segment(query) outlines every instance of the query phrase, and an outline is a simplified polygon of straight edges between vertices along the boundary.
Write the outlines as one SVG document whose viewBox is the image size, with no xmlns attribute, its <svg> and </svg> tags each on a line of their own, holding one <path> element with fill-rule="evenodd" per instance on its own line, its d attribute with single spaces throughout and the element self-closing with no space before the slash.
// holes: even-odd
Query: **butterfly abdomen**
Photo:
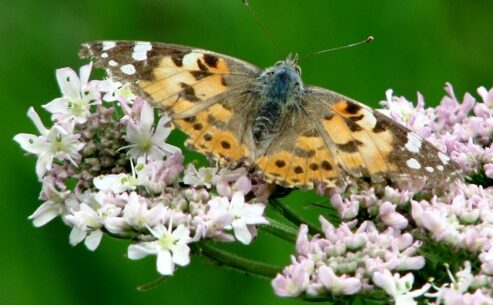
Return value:
<svg viewBox="0 0 493 305">
<path fill-rule="evenodd" d="M 282 110 L 282 106 L 278 101 L 274 100 L 270 99 L 264 102 L 263 102 L 256 115 L 254 121 L 252 130 L 254 139 L 256 143 L 262 142 L 268 135 L 273 133 L 277 128 L 278 123 Z"/>
</svg>

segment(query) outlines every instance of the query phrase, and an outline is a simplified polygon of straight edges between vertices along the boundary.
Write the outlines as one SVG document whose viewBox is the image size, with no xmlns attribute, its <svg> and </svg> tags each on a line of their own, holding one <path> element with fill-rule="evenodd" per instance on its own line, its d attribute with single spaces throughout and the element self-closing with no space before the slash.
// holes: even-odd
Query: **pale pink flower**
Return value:
<svg viewBox="0 0 493 305">
<path fill-rule="evenodd" d="M 162 160 L 164 156 L 170 156 L 173 154 L 182 151 L 178 148 L 165 142 L 171 131 L 171 127 L 167 126 L 171 119 L 165 115 L 162 116 L 154 128 L 154 110 L 148 103 L 144 103 L 140 113 L 140 118 L 138 121 L 132 120 L 128 120 L 125 138 L 125 140 L 131 144 L 121 148 L 123 149 L 128 148 L 128 153 L 135 161 L 141 156 L 149 157 L 153 160 Z"/>
<path fill-rule="evenodd" d="M 283 274 L 278 274 L 272 281 L 272 285 L 276 294 L 282 297 L 295 297 L 300 295 L 307 287 L 309 283 L 309 273 L 304 265 L 299 263 L 296 263 L 284 269 Z"/>
<path fill-rule="evenodd" d="M 346 276 L 348 275 L 337 276 L 331 268 L 327 266 L 321 266 L 318 270 L 318 278 L 325 288 L 331 293 L 335 295 L 343 294 L 344 295 L 350 295 L 358 293 L 362 289 L 361 281 L 357 278 Z"/>
</svg>

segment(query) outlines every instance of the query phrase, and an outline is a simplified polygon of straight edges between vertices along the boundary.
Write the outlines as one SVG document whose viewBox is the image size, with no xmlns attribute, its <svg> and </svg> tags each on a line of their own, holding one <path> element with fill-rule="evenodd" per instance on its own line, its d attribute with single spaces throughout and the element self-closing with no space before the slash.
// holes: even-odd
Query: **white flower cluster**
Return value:
<svg viewBox="0 0 493 305">
<path fill-rule="evenodd" d="M 29 134 L 17 134 L 14 139 L 25 151 L 37 156 L 36 173 L 42 183 L 40 199 L 44 202 L 30 217 L 36 227 L 43 226 L 59 215 L 71 228 L 70 243 L 74 245 L 84 242 L 88 249 L 95 250 L 105 234 L 135 240 L 128 248 L 128 258 L 139 259 L 148 255 L 157 255 L 157 271 L 164 275 L 172 275 L 176 265 L 185 266 L 190 262 L 190 244 L 206 239 L 224 242 L 238 241 L 248 245 L 256 234 L 256 225 L 269 223 L 263 215 L 265 205 L 255 198 L 245 203 L 245 196 L 253 190 L 245 168 L 230 170 L 203 167 L 197 170 L 191 164 L 184 173 L 183 156 L 180 149 L 166 142 L 172 128 L 169 117 L 164 115 L 155 123 L 155 110 L 145 101 L 132 95 L 128 88 L 110 81 L 89 81 L 91 65 L 81 67 L 80 77 L 70 68 L 58 69 L 56 75 L 63 96 L 52 101 L 43 107 L 51 112 L 54 125 L 47 129 L 33 108 L 29 109 L 28 114 L 40 132 L 40 136 Z M 69 179 L 76 179 L 76 187 L 70 187 Z M 117 113 L 123 113 L 118 119 Z"/>
</svg>

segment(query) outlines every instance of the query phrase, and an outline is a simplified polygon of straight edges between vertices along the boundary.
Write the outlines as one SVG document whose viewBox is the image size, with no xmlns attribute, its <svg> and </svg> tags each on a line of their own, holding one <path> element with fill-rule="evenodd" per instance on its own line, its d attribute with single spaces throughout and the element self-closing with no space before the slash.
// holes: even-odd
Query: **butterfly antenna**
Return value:
<svg viewBox="0 0 493 305">
<path fill-rule="evenodd" d="M 300 57 L 300 59 L 302 59 L 316 55 L 323 54 L 321 53 L 326 53 L 343 49 L 350 48 L 363 44 L 368 43 L 374 40 L 374 36 L 370 36 L 364 40 L 358 42 L 343 46 L 339 47 L 322 50 L 307 54 Z"/>
<path fill-rule="evenodd" d="M 257 25 L 263 32 L 268 38 L 273 45 L 276 50 L 279 54 L 281 56 L 283 56 L 284 52 L 283 51 L 279 46 L 274 39 L 272 34 L 267 29 L 260 20 L 255 13 L 255 11 L 250 7 L 249 2 L 248 0 L 242 0 L 243 5 L 245 6 L 247 10 L 250 15 L 254 20 Z"/>
</svg>

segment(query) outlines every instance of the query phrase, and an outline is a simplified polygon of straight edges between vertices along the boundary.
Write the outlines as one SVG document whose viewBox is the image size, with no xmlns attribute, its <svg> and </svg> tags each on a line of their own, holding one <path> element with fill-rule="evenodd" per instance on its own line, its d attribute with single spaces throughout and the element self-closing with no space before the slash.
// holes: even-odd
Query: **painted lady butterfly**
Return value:
<svg viewBox="0 0 493 305">
<path fill-rule="evenodd" d="M 80 56 L 93 58 L 96 66 L 106 69 L 111 79 L 132 85 L 133 92 L 168 112 L 174 123 L 189 136 L 187 144 L 213 158 L 226 162 L 246 161 L 255 165 L 263 174 L 266 180 L 290 187 L 312 187 L 320 183 L 327 187 L 334 187 L 347 177 L 363 177 L 375 182 L 423 177 L 434 183 L 457 175 L 459 168 L 450 158 L 421 137 L 382 114 L 354 100 L 329 90 L 303 84 L 297 58 L 289 57 L 264 70 L 241 60 L 209 51 L 183 46 L 159 43 L 117 41 L 83 43 Z"/>
</svg>

